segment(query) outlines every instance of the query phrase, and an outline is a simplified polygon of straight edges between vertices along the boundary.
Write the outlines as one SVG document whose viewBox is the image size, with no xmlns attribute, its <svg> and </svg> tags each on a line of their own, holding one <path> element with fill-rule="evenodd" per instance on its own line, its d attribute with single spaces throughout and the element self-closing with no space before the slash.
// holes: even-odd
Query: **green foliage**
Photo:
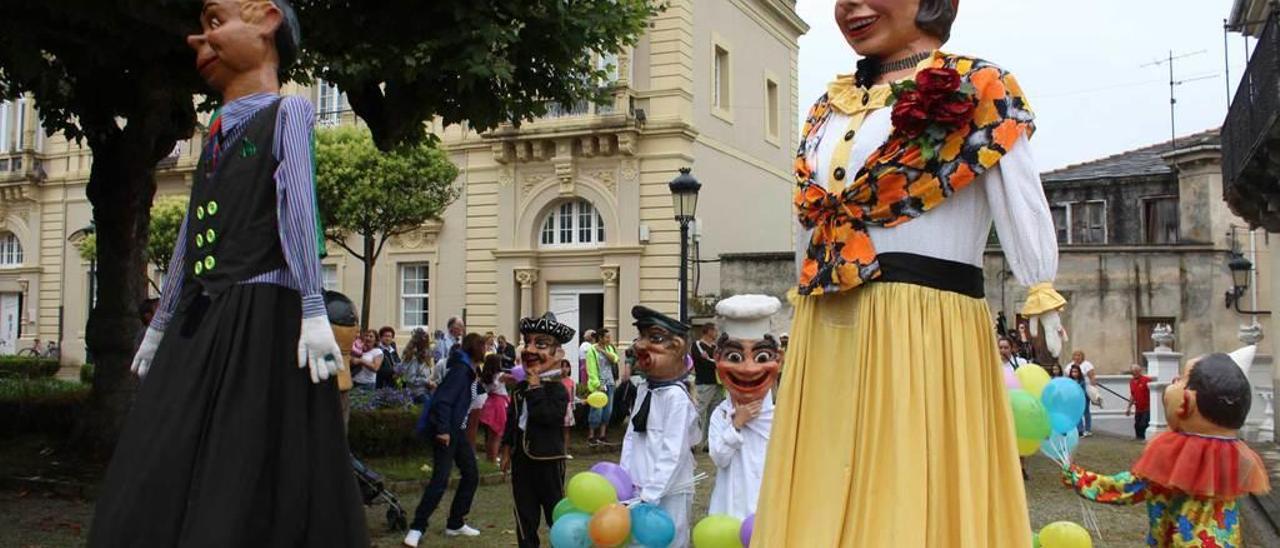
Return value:
<svg viewBox="0 0 1280 548">
<path fill-rule="evenodd" d="M 92 385 L 94 373 L 94 365 L 91 363 L 85 363 L 80 367 L 79 376 L 80 382 L 85 385 Z"/>
<path fill-rule="evenodd" d="M 0 356 L 0 378 L 46 378 L 53 377 L 60 368 L 59 360 L 43 358 L 12 356 Z"/>
<path fill-rule="evenodd" d="M 79 383 L 47 378 L 35 379 L 0 379 L 0 439 L 17 435 L 38 433 L 60 438 L 69 433 L 88 396 L 90 387 Z"/>
<path fill-rule="evenodd" d="M 408 410 L 396 409 L 380 409 L 364 411 L 352 410 L 350 416 L 348 438 L 352 451 L 362 458 L 371 457 L 409 455 L 423 452 L 425 444 L 415 432 L 415 425 L 421 409 L 420 406 Z"/>
<path fill-rule="evenodd" d="M 147 246 L 147 260 L 159 270 L 167 270 L 188 204 L 187 197 L 170 196 L 158 199 L 152 204 L 150 219 L 150 234 Z"/>
</svg>

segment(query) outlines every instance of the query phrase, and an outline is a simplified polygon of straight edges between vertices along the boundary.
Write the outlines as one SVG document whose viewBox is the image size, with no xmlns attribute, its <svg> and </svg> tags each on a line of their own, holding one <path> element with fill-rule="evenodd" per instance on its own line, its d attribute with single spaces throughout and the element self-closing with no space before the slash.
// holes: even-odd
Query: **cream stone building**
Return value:
<svg viewBox="0 0 1280 548">
<path fill-rule="evenodd" d="M 555 105 L 544 119 L 479 134 L 463 126 L 432 126 L 459 170 L 460 197 L 439 220 L 391 241 L 374 270 L 371 325 L 396 327 L 402 341 L 413 327 L 443 328 L 448 317 L 466 315 L 469 330 L 514 335 L 519 317 L 550 310 L 580 329 L 606 327 L 630 341 L 630 306 L 641 303 L 675 315 L 678 301 L 679 233 L 667 184 L 687 165 L 702 184 L 691 248 L 704 260 L 728 253 L 791 248 L 790 166 L 796 142 L 798 37 L 808 30 L 789 0 L 671 0 L 636 46 L 598 61 L 614 68 L 612 105 Z M 84 327 L 91 301 L 91 263 L 82 259 L 68 238 L 91 222 L 91 209 L 84 194 L 91 163 L 87 148 L 38 131 L 38 105 L 25 98 L 0 105 L 0 354 L 31 346 L 35 339 L 61 341 L 68 364 L 84 360 Z M 178 146 L 160 166 L 158 196 L 186 194 L 201 147 L 199 136 Z M 325 260 L 325 285 L 360 300 L 362 266 L 337 245 Z M 340 91 L 322 82 L 313 88 L 285 90 L 312 98 L 322 125 L 356 123 Z M 690 293 L 718 294 L 720 272 L 714 262 L 705 264 L 691 280 Z"/>
</svg>

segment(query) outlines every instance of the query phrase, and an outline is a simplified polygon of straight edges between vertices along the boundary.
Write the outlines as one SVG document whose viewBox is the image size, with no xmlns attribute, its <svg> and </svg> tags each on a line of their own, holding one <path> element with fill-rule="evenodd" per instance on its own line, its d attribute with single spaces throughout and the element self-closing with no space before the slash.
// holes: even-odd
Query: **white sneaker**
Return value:
<svg viewBox="0 0 1280 548">
<path fill-rule="evenodd" d="M 418 546 L 422 535 L 421 531 L 410 529 L 403 541 L 403 545 L 408 547 L 415 548 Z"/>
<path fill-rule="evenodd" d="M 481 535 L 479 531 L 465 524 L 457 529 L 445 529 L 445 536 L 452 537 L 463 536 L 472 537 Z"/>
</svg>

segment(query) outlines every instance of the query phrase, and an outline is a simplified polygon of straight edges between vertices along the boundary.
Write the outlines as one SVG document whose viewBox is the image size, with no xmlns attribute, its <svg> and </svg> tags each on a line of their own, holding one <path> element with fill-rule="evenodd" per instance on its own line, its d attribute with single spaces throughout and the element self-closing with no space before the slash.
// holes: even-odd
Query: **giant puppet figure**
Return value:
<svg viewBox="0 0 1280 548">
<path fill-rule="evenodd" d="M 709 513 L 726 514 L 742 519 L 755 514 L 774 411 L 771 391 L 777 379 L 782 352 L 778 340 L 769 333 L 771 317 L 781 308 L 777 298 L 760 295 L 739 295 L 720 301 L 715 308 L 720 319 L 722 334 L 717 342 L 716 369 L 729 397 L 714 410 L 710 420 L 708 442 L 711 457 L 717 468 L 715 487 L 711 495 Z"/>
<path fill-rule="evenodd" d="M 555 506 L 564 497 L 565 460 L 569 458 L 563 430 L 571 396 L 559 379 L 564 352 L 561 346 L 573 339 L 576 330 L 557 321 L 555 314 L 548 312 L 539 318 L 525 318 L 520 321 L 520 331 L 523 337 L 521 359 L 525 372 L 525 379 L 517 384 L 512 392 L 503 444 L 504 448 L 503 471 L 511 471 L 511 481 L 517 521 L 516 527 L 518 546 L 537 548 L 540 544 L 538 532 L 540 522 L 545 519 L 548 528 L 552 525 Z"/>
<path fill-rule="evenodd" d="M 1146 503 L 1149 527 L 1146 544 L 1163 548 L 1184 547 L 1238 547 L 1243 545 L 1239 499 L 1249 493 L 1260 494 L 1269 490 L 1268 474 L 1261 458 L 1237 436 L 1251 408 L 1251 389 L 1247 375 L 1256 351 L 1256 346 L 1248 346 L 1229 354 L 1216 353 L 1189 360 L 1183 373 L 1166 388 L 1163 399 L 1169 430 L 1152 439 L 1129 471 L 1110 476 L 1097 474 L 1075 465 L 1063 471 L 1063 480 L 1084 498 L 1105 504 L 1122 505 Z"/>
<path fill-rule="evenodd" d="M 204 0 L 200 15 L 200 31 L 188 38 L 196 68 L 224 104 L 213 119 L 194 176 L 189 209 L 181 227 L 163 289 L 161 304 L 134 358 L 133 370 L 144 378 L 107 471 L 89 539 L 90 546 L 369 546 L 364 515 L 351 469 L 334 376 L 343 367 L 342 354 L 327 319 L 323 296 L 311 143 L 315 110 L 304 98 L 279 96 L 280 77 L 297 58 L 301 38 L 297 18 L 287 0 Z"/>
<path fill-rule="evenodd" d="M 1066 302 L 1052 287 L 1057 268 L 1056 233 L 1031 152 L 1033 113 L 1013 74 L 988 61 L 941 50 L 960 6 L 958 0 L 835 0 L 832 21 L 859 58 L 855 74 L 837 76 L 808 111 L 795 161 L 797 297 L 784 378 L 777 402 L 761 498 L 752 541 L 755 546 L 853 546 L 974 547 L 1031 545 L 1030 528 L 1013 424 L 984 291 L 983 258 L 993 223 L 1013 274 L 1028 290 L 1022 313 L 1045 331 L 1049 349 L 1061 349 L 1058 312 Z M 1001 32 L 998 24 L 974 25 L 975 32 Z"/>
<path fill-rule="evenodd" d="M 691 449 L 701 437 L 697 411 L 684 380 L 689 370 L 685 362 L 691 343 L 689 325 L 642 306 L 634 306 L 631 312 L 640 335 L 633 346 L 636 357 L 635 369 L 644 379 L 638 387 L 629 427 L 624 437 L 620 464 L 632 477 L 641 501 L 661 506 L 673 520 L 676 532 L 672 548 L 681 548 L 689 544 L 689 523 L 694 493 L 694 470 L 696 463 Z"/>
</svg>

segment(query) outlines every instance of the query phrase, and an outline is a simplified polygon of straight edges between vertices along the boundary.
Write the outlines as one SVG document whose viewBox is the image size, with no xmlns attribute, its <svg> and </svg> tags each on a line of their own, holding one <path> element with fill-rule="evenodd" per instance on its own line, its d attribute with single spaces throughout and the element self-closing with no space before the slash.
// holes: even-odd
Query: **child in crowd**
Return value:
<svg viewBox="0 0 1280 548">
<path fill-rule="evenodd" d="M 574 412 L 575 402 L 575 384 L 572 375 L 572 365 L 570 360 L 561 360 L 561 382 L 565 388 L 569 396 L 564 424 L 564 441 L 566 449 L 569 445 L 571 429 L 576 424 Z"/>
<path fill-rule="evenodd" d="M 492 353 L 485 356 L 483 369 L 480 376 L 480 381 L 487 395 L 484 403 L 479 412 L 479 424 L 485 429 L 486 445 L 486 456 L 490 462 L 496 463 L 508 416 L 508 407 L 509 399 L 505 381 L 506 374 L 501 371 L 502 361 L 502 354 Z"/>
</svg>

